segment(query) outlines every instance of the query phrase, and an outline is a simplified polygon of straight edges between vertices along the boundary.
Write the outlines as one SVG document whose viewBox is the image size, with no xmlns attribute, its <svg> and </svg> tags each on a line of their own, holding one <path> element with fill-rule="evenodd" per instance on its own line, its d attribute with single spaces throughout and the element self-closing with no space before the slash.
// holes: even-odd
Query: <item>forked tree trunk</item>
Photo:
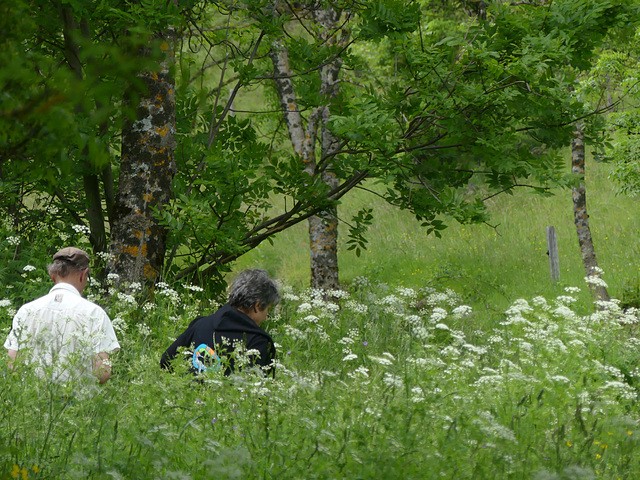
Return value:
<svg viewBox="0 0 640 480">
<path fill-rule="evenodd" d="M 283 114 L 293 148 L 303 163 L 302 168 L 312 177 L 320 174 L 322 181 L 332 188 L 338 185 L 338 179 L 328 171 L 327 165 L 317 165 L 315 152 L 318 128 L 326 124 L 330 115 L 329 103 L 337 94 L 337 79 L 341 64 L 340 59 L 334 60 L 321 68 L 321 92 L 327 104 L 315 108 L 306 121 L 306 125 L 298 107 L 298 100 L 292 79 L 287 48 L 282 41 L 275 41 L 270 54 L 274 67 L 274 79 Z M 326 289 L 337 288 L 339 283 L 337 251 L 338 229 L 337 208 L 333 207 L 309 218 L 309 233 L 311 264 L 311 287 Z M 333 37 L 335 24 L 339 14 L 332 9 L 314 11 L 314 18 L 319 30 L 319 38 L 324 42 Z M 327 129 L 323 128 L 321 145 L 323 162 L 329 162 L 334 150 L 336 142 Z"/>
<path fill-rule="evenodd" d="M 339 288 L 338 241 L 338 216 L 337 207 L 333 206 L 323 211 L 309 219 L 309 232 L 311 272 L 311 288 L 334 289 Z M 322 98 L 325 104 L 321 111 L 322 138 L 321 143 L 321 161 L 322 181 L 331 188 L 337 187 L 339 181 L 335 174 L 331 172 L 331 159 L 338 149 L 338 140 L 326 127 L 331 115 L 331 106 L 338 96 L 339 92 L 339 85 L 338 80 L 342 62 L 341 57 L 337 56 L 332 60 L 323 65 L 320 70 Z M 336 45 L 338 41 L 335 29 L 340 16 L 339 10 L 331 8 L 313 10 L 313 17 L 319 29 L 318 35 L 323 44 Z M 340 39 L 344 44 L 344 38 Z"/>
<path fill-rule="evenodd" d="M 579 187 L 574 187 L 572 191 L 574 211 L 574 221 L 576 226 L 579 244 L 581 251 L 583 262 L 587 276 L 593 276 L 600 277 L 596 255 L 589 225 L 589 218 L 587 213 L 586 194 L 586 189 L 584 181 L 585 173 L 585 147 L 583 139 L 583 134 L 579 126 L 575 133 L 575 137 L 572 141 L 572 172 L 580 177 L 581 181 Z M 589 284 L 592 294 L 596 300 L 608 301 L 610 298 L 606 288 L 601 285 L 595 285 Z"/>
<path fill-rule="evenodd" d="M 167 231 L 157 220 L 155 210 L 159 210 L 170 201 L 172 180 L 175 173 L 175 81 L 171 72 L 174 59 L 175 31 L 167 30 L 162 39 L 161 48 L 165 55 L 158 72 L 147 72 L 139 76 L 148 90 L 140 97 L 137 107 L 135 121 L 126 120 L 123 128 L 120 172 L 117 197 L 113 212 L 114 221 L 109 250 L 113 257 L 109 264 L 109 272 L 120 275 L 120 282 L 139 282 L 150 283 L 156 281 L 161 274 L 166 250 Z"/>
</svg>

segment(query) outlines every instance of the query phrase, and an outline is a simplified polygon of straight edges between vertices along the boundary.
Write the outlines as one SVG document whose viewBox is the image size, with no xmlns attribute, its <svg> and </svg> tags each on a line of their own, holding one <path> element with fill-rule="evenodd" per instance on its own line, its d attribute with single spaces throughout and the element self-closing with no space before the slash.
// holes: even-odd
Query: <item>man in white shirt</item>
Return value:
<svg viewBox="0 0 640 480">
<path fill-rule="evenodd" d="M 55 284 L 48 294 L 22 306 L 15 315 L 11 330 L 4 344 L 10 358 L 12 369 L 17 361 L 35 365 L 37 374 L 58 382 L 67 382 L 75 379 L 96 377 L 101 384 L 105 382 L 111 377 L 111 366 L 108 355 L 120 348 L 113 326 L 106 312 L 99 306 L 85 299 L 81 295 L 88 281 L 90 260 L 87 253 L 75 247 L 67 247 L 57 252 L 53 257 L 53 262 L 48 267 L 48 273 Z"/>
</svg>

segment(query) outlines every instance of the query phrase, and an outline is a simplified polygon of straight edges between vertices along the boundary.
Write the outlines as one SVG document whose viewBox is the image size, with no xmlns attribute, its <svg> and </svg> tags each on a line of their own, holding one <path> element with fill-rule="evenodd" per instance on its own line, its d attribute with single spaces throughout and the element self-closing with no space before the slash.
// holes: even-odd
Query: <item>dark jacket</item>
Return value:
<svg viewBox="0 0 640 480">
<path fill-rule="evenodd" d="M 229 375 L 234 369 L 234 357 L 229 355 L 233 350 L 233 342 L 242 342 L 248 351 L 254 349 L 260 352 L 260 357 L 254 356 L 250 357 L 250 365 L 269 366 L 275 357 L 275 346 L 272 338 L 253 321 L 249 316 L 226 303 L 212 315 L 196 318 L 162 355 L 160 367 L 171 369 L 171 360 L 178 356 L 178 347 L 186 347 L 191 353 L 189 357 L 190 370 L 195 373 L 211 369 L 225 368 L 220 365 L 226 365 L 225 374 Z M 274 374 L 273 368 L 268 373 Z"/>
</svg>

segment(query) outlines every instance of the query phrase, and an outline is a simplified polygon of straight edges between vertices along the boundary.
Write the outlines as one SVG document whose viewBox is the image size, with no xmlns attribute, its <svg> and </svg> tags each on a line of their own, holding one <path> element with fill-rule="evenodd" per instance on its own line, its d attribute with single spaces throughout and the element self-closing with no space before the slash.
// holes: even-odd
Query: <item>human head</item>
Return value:
<svg viewBox="0 0 640 480">
<path fill-rule="evenodd" d="M 48 274 L 52 277 L 66 278 L 73 274 L 77 274 L 89 269 L 90 258 L 86 252 L 75 247 L 66 247 L 55 253 L 53 257 L 53 263 L 48 265 Z"/>
<path fill-rule="evenodd" d="M 233 307 L 242 310 L 249 310 L 256 306 L 260 311 L 279 302 L 280 296 L 276 282 L 270 278 L 267 271 L 262 269 L 249 269 L 241 272 L 234 281 L 231 288 L 229 298 L 229 304 Z"/>
</svg>

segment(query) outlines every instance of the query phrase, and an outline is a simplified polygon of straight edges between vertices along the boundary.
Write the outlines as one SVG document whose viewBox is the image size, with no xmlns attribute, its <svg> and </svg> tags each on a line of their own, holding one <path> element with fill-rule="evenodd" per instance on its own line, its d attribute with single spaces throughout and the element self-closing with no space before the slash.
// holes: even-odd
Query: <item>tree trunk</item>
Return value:
<svg viewBox="0 0 640 480">
<path fill-rule="evenodd" d="M 590 230 L 586 202 L 586 189 L 584 181 L 585 173 L 585 147 L 583 139 L 583 134 L 579 126 L 575 132 L 576 136 L 572 141 L 572 172 L 580 177 L 581 181 L 579 187 L 574 187 L 572 191 L 574 211 L 574 220 L 577 230 L 578 239 L 581 251 L 583 263 L 588 277 L 594 276 L 599 278 L 600 276 L 595 250 Z M 589 284 L 592 294 L 596 300 L 608 301 L 610 298 L 605 286 Z"/>
<path fill-rule="evenodd" d="M 158 221 L 155 210 L 160 210 L 170 200 L 172 179 L 175 173 L 175 80 L 171 74 L 174 61 L 175 32 L 170 29 L 163 33 L 161 48 L 165 55 L 158 72 L 147 72 L 139 75 L 147 90 L 141 96 L 138 102 L 135 121 L 126 120 L 123 127 L 122 146 L 118 191 L 113 213 L 114 219 L 110 250 L 113 257 L 108 266 L 110 272 L 118 274 L 120 282 L 154 282 L 161 276 L 166 248 L 167 231 Z"/>
<path fill-rule="evenodd" d="M 100 189 L 100 182 L 98 176 L 93 172 L 94 168 L 88 159 L 88 147 L 82 150 L 83 181 L 88 220 L 90 229 L 89 240 L 95 253 L 107 251 L 107 238 Z M 87 39 L 91 38 L 88 21 L 84 18 L 77 22 L 70 7 L 63 7 L 58 3 L 58 8 L 63 24 L 64 51 L 65 59 L 71 70 L 80 81 L 84 77 L 83 65 L 80 59 L 80 46 L 74 38 L 75 34 Z M 107 131 L 105 124 L 99 133 L 104 136 Z"/>
<path fill-rule="evenodd" d="M 338 222 L 337 207 L 333 206 L 309 219 L 309 230 L 311 277 L 311 288 L 334 289 L 339 288 L 338 242 Z M 343 60 L 337 55 L 333 60 L 323 65 L 320 71 L 322 99 L 325 104 L 321 111 L 321 119 L 322 133 L 320 170 L 322 181 L 332 189 L 338 186 L 339 181 L 335 174 L 331 172 L 331 160 L 339 148 L 339 141 L 326 127 L 331 115 L 331 106 L 338 96 L 339 92 L 338 79 Z M 336 31 L 336 25 L 340 17 L 340 12 L 333 8 L 313 10 L 313 17 L 319 29 L 318 37 L 323 44 L 334 45 L 338 43 Z M 346 43 L 344 36 L 339 40 L 342 44 Z"/>
</svg>

